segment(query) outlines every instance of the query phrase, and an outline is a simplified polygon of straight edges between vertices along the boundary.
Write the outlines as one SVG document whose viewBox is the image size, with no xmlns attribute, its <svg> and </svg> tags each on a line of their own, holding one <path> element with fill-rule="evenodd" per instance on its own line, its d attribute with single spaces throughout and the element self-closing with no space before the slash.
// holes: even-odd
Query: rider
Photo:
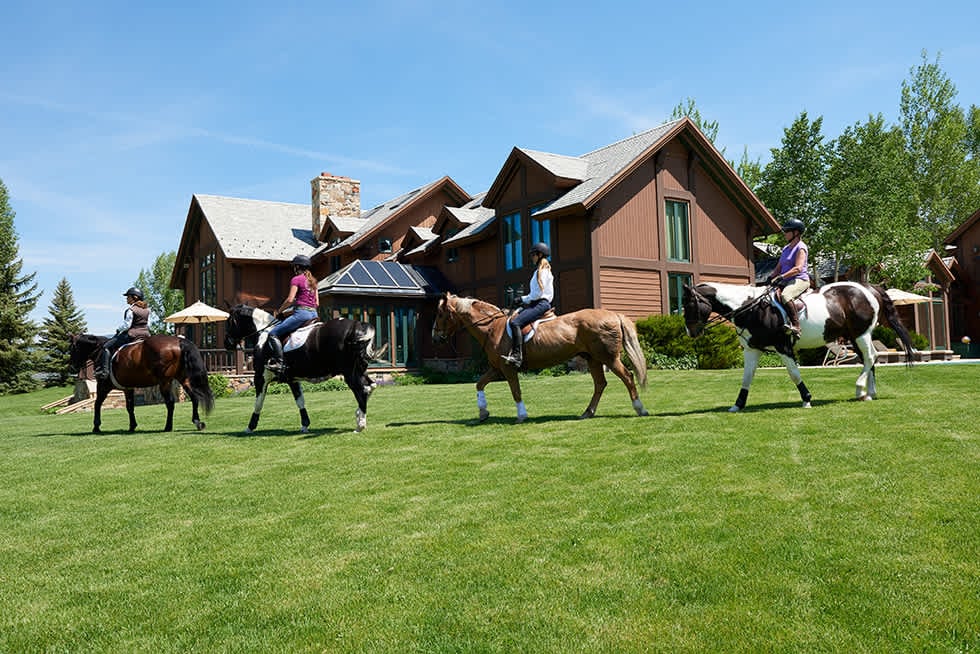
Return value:
<svg viewBox="0 0 980 654">
<path fill-rule="evenodd" d="M 511 316 L 508 323 L 511 330 L 511 353 L 504 357 L 505 361 L 514 366 L 520 368 L 523 362 L 522 344 L 523 340 L 521 332 L 523 326 L 531 323 L 539 318 L 552 307 L 551 303 L 554 296 L 554 280 L 549 261 L 550 249 L 546 243 L 539 242 L 529 250 L 529 258 L 534 267 L 530 282 L 530 292 L 526 295 L 516 298 L 513 305 L 516 310 Z"/>
<path fill-rule="evenodd" d="M 292 260 L 293 276 L 290 281 L 290 288 L 288 296 L 276 312 L 277 318 L 291 306 L 293 310 L 291 314 L 270 330 L 268 339 L 272 353 L 265 367 L 281 376 L 285 376 L 285 365 L 281 338 L 287 336 L 306 323 L 317 318 L 318 300 L 317 281 L 310 271 L 312 265 L 310 257 L 303 255 L 297 255 Z"/>
<path fill-rule="evenodd" d="M 150 333 L 148 327 L 150 312 L 142 291 L 135 287 L 130 287 L 124 294 L 128 305 L 124 313 L 124 321 L 117 329 L 115 335 L 105 342 L 100 356 L 96 364 L 94 372 L 97 379 L 107 379 L 109 375 L 109 363 L 113 351 L 135 339 L 149 337 Z"/>
<path fill-rule="evenodd" d="M 769 279 L 770 283 L 782 288 L 781 299 L 785 307 L 790 323 L 786 328 L 789 335 L 796 337 L 800 336 L 799 316 L 794 300 L 804 293 L 810 286 L 810 279 L 807 266 L 808 258 L 808 246 L 801 240 L 805 227 L 802 221 L 794 218 L 787 221 L 782 225 L 782 231 L 787 243 L 783 248 L 777 265 Z"/>
</svg>

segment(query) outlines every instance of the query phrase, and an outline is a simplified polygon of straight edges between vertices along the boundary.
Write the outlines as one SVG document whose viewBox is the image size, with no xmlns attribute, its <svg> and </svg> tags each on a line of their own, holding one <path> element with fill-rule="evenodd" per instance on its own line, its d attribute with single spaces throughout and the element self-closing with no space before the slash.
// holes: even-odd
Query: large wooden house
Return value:
<svg viewBox="0 0 980 654">
<path fill-rule="evenodd" d="M 951 306 L 950 331 L 954 341 L 952 347 L 961 349 L 962 353 L 973 357 L 980 356 L 980 209 L 978 209 L 944 240 L 953 255 L 949 265 L 955 269 L 956 277 L 950 288 L 950 302 Z M 965 336 L 968 340 L 963 342 Z"/>
<path fill-rule="evenodd" d="M 527 249 L 538 240 L 550 244 L 557 288 L 556 307 L 562 313 L 593 306 L 612 309 L 636 318 L 679 310 L 682 284 L 703 281 L 750 283 L 754 280 L 753 238 L 779 229 L 772 216 L 693 122 L 685 117 L 576 157 L 514 147 L 486 192 L 472 196 L 447 176 L 365 212 L 360 210 L 360 182 L 325 173 L 312 180 L 312 207 L 196 195 L 192 199 L 170 286 L 183 289 L 188 304 L 200 299 L 217 306 L 247 302 L 271 307 L 286 294 L 290 258 L 299 253 L 311 255 L 319 284 L 322 314 L 353 316 L 376 324 L 379 343 L 389 343 L 389 368 L 412 368 L 438 361 L 463 360 L 469 356 L 469 336 L 459 336 L 448 346 L 435 346 L 428 337 L 436 298 L 445 289 L 504 305 L 528 289 Z M 206 349 L 223 337 L 220 323 L 213 332 L 194 336 Z"/>
</svg>

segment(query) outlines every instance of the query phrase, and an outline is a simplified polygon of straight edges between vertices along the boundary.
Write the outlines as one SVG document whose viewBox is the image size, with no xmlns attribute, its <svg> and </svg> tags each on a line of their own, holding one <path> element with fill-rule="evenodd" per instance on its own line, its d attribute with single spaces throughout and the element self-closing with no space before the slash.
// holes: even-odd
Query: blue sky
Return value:
<svg viewBox="0 0 980 654">
<path fill-rule="evenodd" d="M 665 122 L 676 104 L 691 96 L 707 119 L 720 122 L 718 142 L 732 160 L 744 151 L 764 162 L 799 112 L 822 117 L 828 140 L 873 113 L 897 121 L 901 85 L 926 49 L 958 87 L 960 105 L 980 104 L 980 5 L 973 0 L 926 5 L 901 1 L 801 3 L 532 2 L 373 0 L 310 3 L 280 2 L 14 2 L 0 9 L 0 176 L 10 193 L 25 271 L 35 271 L 44 293 L 32 318 L 47 317 L 55 285 L 66 277 L 93 333 L 111 333 L 123 315 L 122 293 L 159 254 L 177 248 L 192 193 L 309 203 L 309 181 L 323 170 L 360 179 L 364 209 L 448 174 L 472 194 L 487 189 L 513 146 L 575 156 Z"/>
</svg>

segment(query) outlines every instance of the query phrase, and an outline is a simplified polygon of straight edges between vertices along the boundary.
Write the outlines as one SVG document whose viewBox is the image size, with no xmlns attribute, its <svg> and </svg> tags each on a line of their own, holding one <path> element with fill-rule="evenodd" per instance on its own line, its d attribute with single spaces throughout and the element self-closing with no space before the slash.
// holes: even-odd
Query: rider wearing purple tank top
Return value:
<svg viewBox="0 0 980 654">
<path fill-rule="evenodd" d="M 799 219 L 790 219 L 781 228 L 787 243 L 782 250 L 776 267 L 770 277 L 770 282 L 782 287 L 781 298 L 786 310 L 790 323 L 787 327 L 788 333 L 796 338 L 800 336 L 799 316 L 794 300 L 804 293 L 810 286 L 810 279 L 808 271 L 808 247 L 801 238 L 805 228 L 804 224 Z"/>
<path fill-rule="evenodd" d="M 297 255 L 292 261 L 294 275 L 290 281 L 290 292 L 276 313 L 278 315 L 290 307 L 294 308 L 292 313 L 269 331 L 268 340 L 271 352 L 265 366 L 281 377 L 285 377 L 285 365 L 282 348 L 282 339 L 306 323 L 317 318 L 318 300 L 317 282 L 310 272 L 311 260 L 307 255 Z"/>
</svg>

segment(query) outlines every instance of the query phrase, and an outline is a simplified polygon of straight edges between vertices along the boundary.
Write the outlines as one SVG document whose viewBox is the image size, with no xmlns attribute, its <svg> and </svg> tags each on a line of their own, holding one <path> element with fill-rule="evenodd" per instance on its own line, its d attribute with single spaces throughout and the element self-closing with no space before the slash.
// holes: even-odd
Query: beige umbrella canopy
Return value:
<svg viewBox="0 0 980 654">
<path fill-rule="evenodd" d="M 888 295 L 892 300 L 895 305 L 906 305 L 931 301 L 929 297 L 924 296 L 908 292 L 895 288 L 891 288 L 886 291 Z"/>
<path fill-rule="evenodd" d="M 181 310 L 164 318 L 164 322 L 188 324 L 196 324 L 225 321 L 229 316 L 228 313 L 199 301 Z"/>
</svg>

